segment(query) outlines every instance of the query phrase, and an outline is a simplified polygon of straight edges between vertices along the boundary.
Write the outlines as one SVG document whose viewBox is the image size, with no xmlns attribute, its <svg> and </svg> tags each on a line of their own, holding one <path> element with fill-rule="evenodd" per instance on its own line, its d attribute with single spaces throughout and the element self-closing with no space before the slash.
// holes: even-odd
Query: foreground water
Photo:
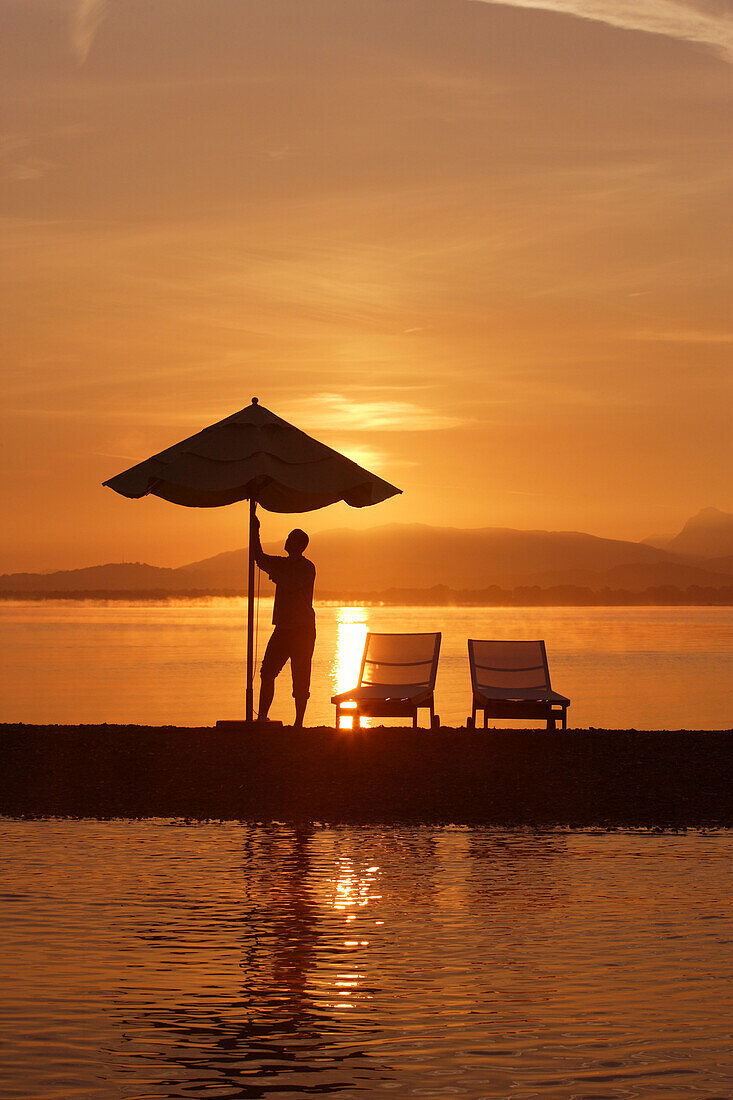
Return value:
<svg viewBox="0 0 733 1100">
<path fill-rule="evenodd" d="M 545 638 L 554 688 L 572 699 L 568 722 L 574 728 L 719 729 L 733 726 L 733 704 L 729 686 L 733 677 L 733 607 L 621 608 L 429 608 L 321 606 L 317 608 L 318 632 L 308 724 L 334 724 L 330 695 L 355 685 L 367 630 L 403 632 L 441 630 L 443 638 L 436 693 L 437 709 L 447 725 L 464 725 L 471 703 L 466 638 Z M 142 604 L 68 602 L 0 604 L 0 721 L 52 723 L 119 723 L 211 725 L 219 718 L 243 718 L 244 603 L 241 599 Z M 288 670 L 278 680 L 272 716 L 291 721 L 293 710 Z M 269 634 L 272 601 L 261 601 L 257 647 L 261 657 Z"/>
<path fill-rule="evenodd" d="M 0 913 L 6 960 L 0 979 L 4 1042 L 0 1095 L 32 1100 L 91 1098 L 276 1097 L 330 1094 L 595 1100 L 642 1097 L 730 1097 L 733 1093 L 733 927 L 729 905 L 733 884 L 733 833 L 673 835 L 502 832 L 448 828 L 259 828 L 236 824 L 188 826 L 162 822 L 12 821 L 0 821 L 0 846 L 6 870 Z"/>
</svg>

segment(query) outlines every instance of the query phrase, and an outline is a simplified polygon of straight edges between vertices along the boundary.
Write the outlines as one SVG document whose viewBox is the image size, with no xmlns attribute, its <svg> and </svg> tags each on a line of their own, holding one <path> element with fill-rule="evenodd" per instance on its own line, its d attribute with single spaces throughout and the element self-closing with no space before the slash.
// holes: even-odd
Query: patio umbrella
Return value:
<svg viewBox="0 0 733 1100">
<path fill-rule="evenodd" d="M 216 507 L 248 499 L 250 505 L 248 578 L 246 722 L 253 722 L 254 557 L 253 552 L 254 521 L 257 504 L 269 511 L 281 513 L 308 512 L 343 500 L 352 507 L 368 507 L 402 491 L 271 413 L 253 398 L 250 405 L 103 483 L 125 497 L 138 498 L 151 494 L 180 505 L 191 507 Z"/>
</svg>

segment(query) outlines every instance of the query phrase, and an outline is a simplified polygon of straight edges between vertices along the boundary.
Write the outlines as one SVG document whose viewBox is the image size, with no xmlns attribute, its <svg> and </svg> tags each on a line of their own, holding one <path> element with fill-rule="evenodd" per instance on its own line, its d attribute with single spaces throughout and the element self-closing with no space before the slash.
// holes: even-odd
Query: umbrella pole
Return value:
<svg viewBox="0 0 733 1100">
<path fill-rule="evenodd" d="M 248 586 L 247 627 L 246 668 L 246 723 L 252 723 L 254 719 L 254 697 L 253 688 L 254 656 L 254 591 L 255 569 L 254 549 L 255 529 L 256 501 L 250 497 L 249 520 Z"/>
</svg>

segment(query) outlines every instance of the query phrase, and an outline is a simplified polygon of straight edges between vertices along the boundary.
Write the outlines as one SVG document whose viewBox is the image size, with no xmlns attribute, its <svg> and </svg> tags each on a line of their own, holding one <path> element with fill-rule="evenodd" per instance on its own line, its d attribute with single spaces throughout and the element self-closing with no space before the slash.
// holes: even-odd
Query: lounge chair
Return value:
<svg viewBox="0 0 733 1100">
<path fill-rule="evenodd" d="M 554 730 L 559 719 L 563 730 L 567 729 L 566 712 L 571 700 L 552 690 L 544 641 L 514 641 L 468 640 L 468 649 L 473 694 L 472 715 L 467 721 L 469 728 L 475 728 L 477 711 L 483 711 L 485 729 L 489 718 L 514 719 L 547 719 L 547 730 Z"/>
<path fill-rule="evenodd" d="M 441 722 L 434 710 L 434 691 L 441 638 L 441 633 L 394 634 L 368 633 L 366 640 L 357 687 L 332 697 L 331 701 L 336 707 L 336 729 L 342 716 L 354 717 L 354 728 L 359 728 L 361 717 L 412 717 L 413 728 L 418 726 L 417 708 L 429 708 L 431 728 L 437 728 Z M 345 709 L 345 704 L 353 705 Z"/>
</svg>

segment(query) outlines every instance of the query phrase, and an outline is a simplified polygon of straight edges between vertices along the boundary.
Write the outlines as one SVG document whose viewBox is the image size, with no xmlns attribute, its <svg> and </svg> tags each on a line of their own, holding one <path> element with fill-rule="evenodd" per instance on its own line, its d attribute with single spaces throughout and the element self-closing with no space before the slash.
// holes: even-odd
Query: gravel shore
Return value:
<svg viewBox="0 0 733 1100">
<path fill-rule="evenodd" d="M 251 732 L 204 728 L 97 725 L 67 726 L 0 725 L 0 813 L 11 816 L 156 817 L 326 823 L 442 823 L 507 826 L 632 827 L 662 828 L 733 827 L 733 731 L 580 730 L 554 734 L 543 730 L 494 730 L 383 728 L 345 732 L 323 727 L 297 731 L 287 727 Z"/>
</svg>

